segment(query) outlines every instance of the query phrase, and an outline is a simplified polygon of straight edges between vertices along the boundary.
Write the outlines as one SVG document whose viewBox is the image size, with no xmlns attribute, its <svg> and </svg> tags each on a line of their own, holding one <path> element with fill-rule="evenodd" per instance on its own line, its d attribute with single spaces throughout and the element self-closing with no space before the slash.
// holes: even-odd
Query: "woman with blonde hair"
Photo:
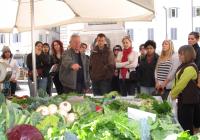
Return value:
<svg viewBox="0 0 200 140">
<path fill-rule="evenodd" d="M 178 53 L 177 55 L 174 51 L 174 46 L 172 41 L 170 40 L 164 40 L 162 44 L 162 49 L 160 57 L 159 57 L 155 71 L 155 77 L 156 87 L 155 87 L 158 93 L 160 93 L 163 100 L 166 100 L 170 91 L 172 86 L 172 82 L 175 76 L 176 69 L 177 69 L 180 64 L 178 57 Z"/>
<path fill-rule="evenodd" d="M 130 78 L 130 74 L 132 71 L 136 71 L 136 68 L 138 64 L 138 53 L 133 50 L 132 46 L 132 42 L 130 38 L 131 37 L 126 36 L 122 39 L 123 49 L 120 53 L 119 51 L 116 60 L 116 68 L 119 68 L 119 75 L 120 91 L 122 95 L 122 96 L 133 95 L 135 94 L 136 82 L 138 81 L 132 81 Z"/>
</svg>

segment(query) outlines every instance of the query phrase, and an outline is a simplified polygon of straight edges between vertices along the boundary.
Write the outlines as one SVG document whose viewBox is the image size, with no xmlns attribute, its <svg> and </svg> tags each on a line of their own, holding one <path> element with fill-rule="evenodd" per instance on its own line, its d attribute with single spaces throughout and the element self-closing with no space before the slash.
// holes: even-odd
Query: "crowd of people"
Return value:
<svg viewBox="0 0 200 140">
<path fill-rule="evenodd" d="M 122 42 L 123 46 L 117 45 L 111 48 L 106 41 L 106 36 L 102 33 L 98 34 L 96 38 L 96 43 L 91 51 L 91 55 L 88 56 L 84 53 L 87 49 L 87 44 L 81 42 L 80 36 L 76 34 L 71 36 L 68 48 L 64 50 L 63 44 L 59 39 L 52 42 L 51 46 L 47 43 L 43 43 L 38 40 L 35 44 L 36 63 L 37 79 L 37 88 L 46 91 L 51 96 L 52 85 L 54 84 L 58 94 L 66 94 L 71 92 L 86 93 L 91 89 L 93 94 L 96 96 L 102 95 L 111 91 L 118 91 L 122 96 L 133 95 L 137 93 L 142 93 L 152 95 L 160 95 L 164 101 L 170 98 L 173 100 L 177 99 L 178 103 L 177 117 L 184 130 L 189 130 L 190 134 L 193 134 L 195 129 L 200 127 L 200 94 L 198 84 L 198 78 L 200 67 L 200 48 L 198 44 L 199 38 L 199 33 L 195 32 L 191 32 L 188 36 L 188 45 L 180 47 L 177 54 L 174 50 L 174 46 L 172 40 L 164 40 L 162 43 L 162 48 L 160 56 L 156 52 L 156 42 L 152 40 L 148 40 L 139 46 L 139 54 L 133 46 L 132 41 L 128 36 L 123 37 Z M 2 51 L 2 60 L 12 67 L 13 73 L 9 83 L 4 83 L 4 86 L 10 85 L 11 89 L 11 94 L 14 95 L 16 88 L 16 61 L 12 58 L 12 54 L 9 47 L 4 47 Z M 28 83 L 30 91 L 30 95 L 33 96 L 33 78 L 32 53 L 27 55 L 28 79 Z"/>
</svg>

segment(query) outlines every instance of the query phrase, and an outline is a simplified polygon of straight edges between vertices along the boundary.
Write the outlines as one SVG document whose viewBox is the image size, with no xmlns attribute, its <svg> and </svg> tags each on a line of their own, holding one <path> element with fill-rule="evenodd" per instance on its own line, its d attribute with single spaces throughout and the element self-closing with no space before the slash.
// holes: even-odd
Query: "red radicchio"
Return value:
<svg viewBox="0 0 200 140">
<path fill-rule="evenodd" d="M 14 128 L 8 130 L 7 132 L 7 136 L 8 140 L 44 140 L 44 138 L 39 130 L 33 126 L 25 124 L 21 125 L 19 125 L 14 127 Z"/>
</svg>

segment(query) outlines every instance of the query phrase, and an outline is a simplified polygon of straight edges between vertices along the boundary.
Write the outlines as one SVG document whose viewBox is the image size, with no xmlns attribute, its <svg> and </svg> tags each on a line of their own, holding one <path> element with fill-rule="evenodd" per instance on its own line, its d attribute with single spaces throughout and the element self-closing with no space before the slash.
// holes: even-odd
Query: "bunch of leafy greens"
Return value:
<svg viewBox="0 0 200 140">
<path fill-rule="evenodd" d="M 177 140 L 199 140 L 198 136 L 195 135 L 191 136 L 188 131 L 184 131 L 182 132 L 178 135 Z"/>
<path fill-rule="evenodd" d="M 152 96 L 147 94 L 139 94 L 135 97 L 137 98 L 146 99 L 150 99 L 154 100 L 156 99 Z"/>
<path fill-rule="evenodd" d="M 95 103 L 94 103 L 88 99 L 85 99 L 84 101 L 77 103 L 73 104 L 72 108 L 73 112 L 77 113 L 80 117 L 81 116 L 85 114 L 89 113 L 93 111 L 95 111 L 95 107 L 96 107 Z"/>
<path fill-rule="evenodd" d="M 105 98 L 114 98 L 120 95 L 119 94 L 117 91 L 112 91 L 109 93 L 104 95 Z"/>
<path fill-rule="evenodd" d="M 135 105 L 136 104 L 131 104 L 125 101 L 119 100 L 115 99 L 117 100 L 113 100 L 112 102 L 107 105 L 110 110 L 119 111 L 125 111 L 126 112 L 128 108 L 129 107 L 130 107 L 134 108 L 139 109 L 139 106 Z"/>
<path fill-rule="evenodd" d="M 154 122 L 151 120 L 149 120 L 149 123 L 151 131 L 151 136 L 152 140 L 160 140 L 165 139 L 168 135 L 178 133 L 180 133 L 181 129 L 180 130 L 180 125 L 175 122 L 172 118 L 171 116 L 167 115 L 163 115 L 156 119 L 156 121 Z"/>
<path fill-rule="evenodd" d="M 37 125 L 36 123 L 36 128 L 38 128 L 42 133 L 44 135 L 46 134 L 49 128 L 57 129 L 62 127 L 63 125 L 64 124 L 65 124 L 64 120 L 60 117 L 55 115 L 51 115 L 44 117 Z"/>
<path fill-rule="evenodd" d="M 124 112 L 114 112 L 107 108 L 104 108 L 105 112 L 105 114 L 98 113 L 94 112 L 87 114 L 81 118 L 80 119 L 80 120 L 74 123 L 70 131 L 74 133 L 78 136 L 79 139 L 84 140 L 89 140 L 87 139 L 94 140 L 139 140 L 140 138 L 140 127 L 139 122 L 133 120 L 129 120 L 127 116 Z"/>
<path fill-rule="evenodd" d="M 162 114 L 167 115 L 165 114 L 170 114 L 171 112 L 172 107 L 170 105 L 167 101 L 164 101 L 160 103 L 158 101 L 154 101 L 152 106 L 153 108 L 153 110 L 155 110 L 157 114 Z"/>
</svg>

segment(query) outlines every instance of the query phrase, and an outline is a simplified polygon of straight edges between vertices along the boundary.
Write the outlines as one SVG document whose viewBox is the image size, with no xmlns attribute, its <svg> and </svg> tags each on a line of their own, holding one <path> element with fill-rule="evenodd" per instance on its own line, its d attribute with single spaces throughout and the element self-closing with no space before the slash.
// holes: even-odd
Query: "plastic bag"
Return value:
<svg viewBox="0 0 200 140">
<path fill-rule="evenodd" d="M 167 99 L 167 101 L 171 104 L 172 108 L 172 112 L 174 116 L 174 117 L 177 121 L 177 100 L 176 99 L 174 100 L 172 99 L 170 93 Z"/>
</svg>

